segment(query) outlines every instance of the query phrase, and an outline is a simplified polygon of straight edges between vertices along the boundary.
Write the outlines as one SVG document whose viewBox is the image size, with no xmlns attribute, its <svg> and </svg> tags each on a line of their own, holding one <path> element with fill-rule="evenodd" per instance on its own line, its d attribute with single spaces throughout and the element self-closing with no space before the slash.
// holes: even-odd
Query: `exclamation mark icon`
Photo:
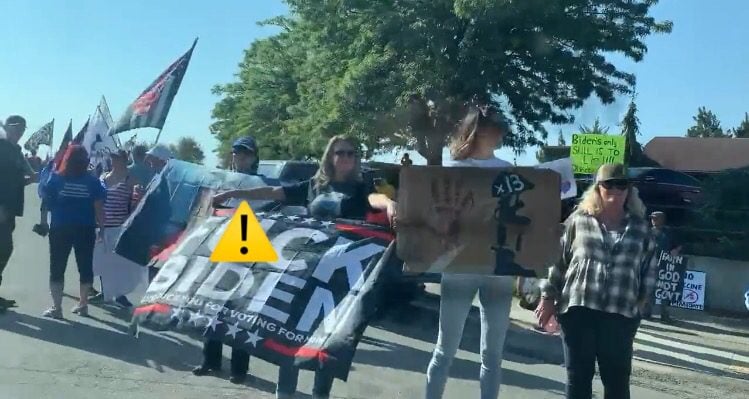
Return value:
<svg viewBox="0 0 749 399">
<path fill-rule="evenodd" d="M 247 231 L 248 215 L 240 215 L 241 217 L 241 239 L 244 244 L 247 240 Z M 240 248 L 240 253 L 245 256 L 248 252 L 248 249 L 245 245 Z"/>
</svg>

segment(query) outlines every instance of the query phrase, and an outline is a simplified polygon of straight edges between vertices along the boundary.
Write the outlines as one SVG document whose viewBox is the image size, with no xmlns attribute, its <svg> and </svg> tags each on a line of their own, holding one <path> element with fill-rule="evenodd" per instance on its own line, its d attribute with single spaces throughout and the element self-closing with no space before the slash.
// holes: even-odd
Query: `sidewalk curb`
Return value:
<svg viewBox="0 0 749 399">
<path fill-rule="evenodd" d="M 555 364 L 564 364 L 564 358 L 561 338 L 557 336 L 546 335 L 541 333 L 535 332 L 527 322 L 512 317 L 512 312 L 517 309 L 512 309 L 511 314 L 511 322 L 510 327 L 507 332 L 505 343 L 505 352 L 539 361 L 544 363 Z M 439 313 L 439 295 L 425 292 L 416 299 L 411 302 L 411 305 L 422 310 L 438 315 Z M 474 322 L 480 322 L 480 317 L 479 310 L 476 306 L 472 306 L 468 319 Z"/>
</svg>

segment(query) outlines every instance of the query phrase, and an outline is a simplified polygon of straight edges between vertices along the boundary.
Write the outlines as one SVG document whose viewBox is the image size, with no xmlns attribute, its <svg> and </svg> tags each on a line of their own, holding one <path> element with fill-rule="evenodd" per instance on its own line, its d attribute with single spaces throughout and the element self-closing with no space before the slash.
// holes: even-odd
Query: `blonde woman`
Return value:
<svg viewBox="0 0 749 399">
<path fill-rule="evenodd" d="M 289 205 L 306 206 L 313 218 L 329 220 L 337 218 L 364 219 L 368 210 L 376 208 L 387 211 L 390 218 L 394 215 L 395 203 L 384 195 L 375 193 L 373 188 L 364 183 L 361 175 L 358 145 L 354 140 L 343 136 L 336 136 L 331 138 L 324 152 L 318 171 L 312 179 L 291 185 L 278 187 L 264 187 L 249 189 L 228 191 L 214 197 L 214 203 L 222 203 L 231 197 L 247 200 L 277 200 Z M 279 371 L 276 395 L 278 399 L 291 398 L 296 393 L 299 369 L 284 365 Z M 322 370 L 315 373 L 313 399 L 324 399 L 329 398 L 334 378 Z"/>
<path fill-rule="evenodd" d="M 585 193 L 578 208 L 565 222 L 565 231 L 561 240 L 562 257 L 550 270 L 547 283 L 542 287 L 543 297 L 536 313 L 542 326 L 556 313 L 562 329 L 567 376 L 567 399 L 589 399 L 592 395 L 592 383 L 597 359 L 606 399 L 630 398 L 629 384 L 634 338 L 640 323 L 641 311 L 646 305 L 654 287 L 657 257 L 653 255 L 656 247 L 645 216 L 645 207 L 627 178 L 624 166 L 620 164 L 605 164 L 598 169 L 595 182 Z"/>
<path fill-rule="evenodd" d="M 481 399 L 494 399 L 498 397 L 501 384 L 501 366 L 505 338 L 509 323 L 514 277 L 443 273 L 441 283 L 440 317 L 438 339 L 427 372 L 426 399 L 437 399 L 442 398 L 449 374 L 450 367 L 461 341 L 465 323 L 474 298 L 478 292 L 481 320 L 481 328 L 480 357 L 481 361 L 480 378 Z M 494 154 L 495 150 L 501 147 L 504 138 L 509 131 L 509 126 L 494 109 L 474 107 L 467 113 L 450 145 L 451 160 L 445 162 L 445 166 L 479 167 L 491 168 L 512 167 L 511 163 L 497 158 Z"/>
</svg>

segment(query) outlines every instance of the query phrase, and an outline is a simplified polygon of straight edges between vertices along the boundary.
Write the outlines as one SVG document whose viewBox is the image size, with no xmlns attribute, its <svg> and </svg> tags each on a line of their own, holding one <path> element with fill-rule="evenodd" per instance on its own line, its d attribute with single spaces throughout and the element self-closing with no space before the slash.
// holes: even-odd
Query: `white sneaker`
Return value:
<svg viewBox="0 0 749 399">
<path fill-rule="evenodd" d="M 56 319 L 63 319 L 63 315 L 61 309 L 52 307 L 43 312 L 43 317 L 48 317 Z"/>
<path fill-rule="evenodd" d="M 89 315 L 88 310 L 88 306 L 86 305 L 76 305 L 71 311 L 72 313 L 77 314 L 83 317 L 87 317 Z"/>
</svg>

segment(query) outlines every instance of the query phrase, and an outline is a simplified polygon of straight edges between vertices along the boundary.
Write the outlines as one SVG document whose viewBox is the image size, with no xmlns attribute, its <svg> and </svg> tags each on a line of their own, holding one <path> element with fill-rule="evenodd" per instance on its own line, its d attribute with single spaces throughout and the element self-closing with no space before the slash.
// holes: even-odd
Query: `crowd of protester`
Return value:
<svg viewBox="0 0 749 399">
<path fill-rule="evenodd" d="M 564 224 L 560 259 L 551 267 L 536 314 L 541 325 L 556 316 L 561 326 L 568 377 L 567 394 L 568 398 L 590 398 L 597 360 L 607 398 L 628 398 L 634 336 L 653 295 L 656 246 L 676 250 L 659 229 L 660 216 L 654 214 L 652 232 L 636 189 L 628 180 L 623 165 L 609 164 L 600 167 L 593 184 Z M 126 296 L 155 273 L 114 253 L 113 243 L 150 182 L 165 168 L 172 156 L 167 146 L 134 147 L 130 153 L 121 150 L 111 154 L 111 167 L 100 175 L 91 168 L 87 150 L 79 145 L 67 145 L 62 155 L 35 167 L 23 156 L 18 141 L 25 131 L 26 121 L 17 115 L 7 118 L 0 135 L 0 167 L 3 171 L 0 194 L 0 281 L 13 249 L 12 235 L 17 217 L 23 216 L 25 186 L 38 179 L 42 205 L 40 222 L 34 230 L 49 237 L 49 288 L 52 305 L 42 314 L 55 319 L 63 318 L 62 300 L 65 272 L 70 253 L 74 251 L 79 277 L 79 301 L 70 312 L 87 317 L 89 300 L 112 301 L 126 308 L 133 305 Z M 441 399 L 474 297 L 478 295 L 481 318 L 480 367 L 479 379 L 482 399 L 497 399 L 502 381 L 502 361 L 512 299 L 514 281 L 511 277 L 442 273 L 438 337 L 426 373 L 426 399 Z M 386 182 L 367 183 L 362 179 L 360 147 L 354 139 L 335 135 L 327 144 L 316 174 L 311 179 L 288 185 L 235 190 L 218 193 L 212 200 L 218 208 L 231 199 L 274 200 L 287 205 L 304 206 L 314 218 L 365 219 L 368 213 L 381 211 L 397 233 L 397 207 L 395 189 Z M 449 144 L 450 158 L 444 166 L 496 168 L 513 166 L 494 155 L 510 131 L 510 125 L 493 109 L 473 107 L 467 112 Z M 257 141 L 248 135 L 232 143 L 232 171 L 256 176 L 260 159 Z M 221 370 L 222 342 L 205 340 L 202 364 L 192 372 L 199 377 Z M 281 399 L 295 396 L 300 369 L 285 365 L 279 368 L 276 395 Z M 242 383 L 248 375 L 250 354 L 239 348 L 231 349 L 231 382 Z M 335 378 L 320 370 L 314 377 L 313 398 L 329 398 Z M 15 306 L 14 300 L 0 298 L 0 310 Z M 413 164 L 407 153 L 400 162 L 405 168 Z M 101 290 L 92 289 L 98 275 Z"/>
</svg>

